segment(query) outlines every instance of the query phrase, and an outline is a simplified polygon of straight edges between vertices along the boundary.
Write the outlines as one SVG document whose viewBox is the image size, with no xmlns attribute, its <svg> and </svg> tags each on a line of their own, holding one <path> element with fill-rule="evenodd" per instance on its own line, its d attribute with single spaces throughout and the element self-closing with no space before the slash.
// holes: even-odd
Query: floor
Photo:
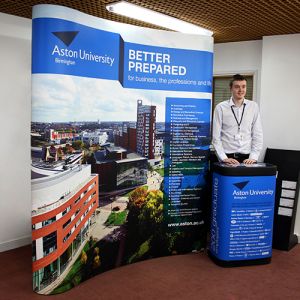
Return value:
<svg viewBox="0 0 300 300">
<path fill-rule="evenodd" d="M 32 292 L 31 275 L 31 248 L 28 246 L 5 252 L 0 253 L 0 264 L 1 268 L 0 279 L 0 300 L 13 300 L 46 299 L 45 297 L 56 300 L 70 299 L 79 300 L 83 299 L 94 300 L 121 300 L 140 299 L 144 300 L 151 299 L 186 299 L 190 300 L 197 299 L 228 299 L 232 300 L 237 299 L 281 299 L 300 299 L 300 244 L 288 251 L 273 250 L 272 260 L 271 264 L 242 267 L 225 268 L 215 265 L 209 258 L 206 253 L 194 253 L 153 259 L 118 268 L 95 277 L 85 282 L 65 293 L 53 296 L 42 296 Z"/>
</svg>

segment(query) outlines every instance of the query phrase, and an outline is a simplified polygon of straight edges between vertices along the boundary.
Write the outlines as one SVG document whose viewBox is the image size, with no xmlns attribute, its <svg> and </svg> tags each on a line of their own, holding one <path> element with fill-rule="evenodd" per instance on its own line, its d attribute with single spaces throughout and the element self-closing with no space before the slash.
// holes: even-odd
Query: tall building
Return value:
<svg viewBox="0 0 300 300">
<path fill-rule="evenodd" d="M 137 124 L 136 129 L 137 139 L 136 144 L 137 142 L 137 153 L 149 159 L 153 159 L 155 151 L 155 135 L 156 113 L 156 106 L 148 105 L 143 105 L 141 100 L 137 100 Z"/>
<path fill-rule="evenodd" d="M 161 159 L 164 153 L 164 142 L 162 138 L 156 138 L 155 145 L 155 158 L 157 158 Z"/>
<path fill-rule="evenodd" d="M 67 271 L 68 268 L 80 253 L 80 250 L 89 237 L 89 231 L 98 203 L 98 175 L 91 174 L 91 165 L 73 165 L 69 169 L 58 171 L 54 174 L 47 176 L 47 171 L 42 168 L 40 174 L 37 167 L 34 168 L 35 175 L 32 181 L 32 239 L 33 261 L 33 289 L 48 294 Z"/>
<path fill-rule="evenodd" d="M 118 131 L 115 133 L 114 142 L 115 146 L 119 146 L 126 149 L 131 152 L 137 152 L 136 137 L 137 139 L 136 128 L 130 127 L 123 128 L 122 131 Z"/>
</svg>

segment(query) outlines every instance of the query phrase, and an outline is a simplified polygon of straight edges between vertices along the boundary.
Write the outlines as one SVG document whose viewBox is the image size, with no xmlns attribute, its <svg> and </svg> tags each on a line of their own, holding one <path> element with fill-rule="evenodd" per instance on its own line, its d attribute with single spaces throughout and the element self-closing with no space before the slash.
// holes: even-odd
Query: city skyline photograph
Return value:
<svg viewBox="0 0 300 300">
<path fill-rule="evenodd" d="M 94 121 L 107 122 L 136 122 L 136 109 L 138 100 L 142 100 L 145 105 L 153 105 L 157 107 L 157 111 L 156 122 L 165 122 L 165 102 L 167 97 L 178 97 L 199 98 L 199 93 L 156 90 L 129 89 L 123 88 L 119 82 L 110 80 L 87 78 L 68 75 L 48 74 L 35 74 L 33 77 L 32 100 L 32 122 L 53 123 L 76 122 L 90 122 Z"/>
</svg>

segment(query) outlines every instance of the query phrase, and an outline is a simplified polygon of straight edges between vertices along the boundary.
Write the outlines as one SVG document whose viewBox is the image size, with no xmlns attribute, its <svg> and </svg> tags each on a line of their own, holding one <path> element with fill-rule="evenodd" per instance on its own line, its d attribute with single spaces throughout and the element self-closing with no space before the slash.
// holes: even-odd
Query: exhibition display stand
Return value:
<svg viewBox="0 0 300 300">
<path fill-rule="evenodd" d="M 234 166 L 216 162 L 213 166 L 212 199 L 210 241 L 209 255 L 216 264 L 223 266 L 237 266 L 270 263 L 272 254 L 272 239 L 274 208 L 276 177 L 276 166 L 269 164 L 260 163 L 251 165 L 242 164 Z"/>
<path fill-rule="evenodd" d="M 97 18 L 66 7 L 53 5 L 38 5 L 33 7 L 32 20 L 32 132 L 38 133 L 32 139 L 31 175 L 32 197 L 32 256 L 33 290 L 40 294 L 59 294 L 94 276 L 123 265 L 163 256 L 199 251 L 206 247 L 207 237 L 205 207 L 210 140 L 213 66 L 213 37 L 142 28 Z"/>
</svg>

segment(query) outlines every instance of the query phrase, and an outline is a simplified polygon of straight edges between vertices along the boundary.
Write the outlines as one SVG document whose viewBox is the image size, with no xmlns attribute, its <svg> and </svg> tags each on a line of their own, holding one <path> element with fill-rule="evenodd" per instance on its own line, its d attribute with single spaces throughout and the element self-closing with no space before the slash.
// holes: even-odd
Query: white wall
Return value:
<svg viewBox="0 0 300 300">
<path fill-rule="evenodd" d="M 30 80 L 31 72 L 31 20 L 8 15 L 0 13 L 0 83 L 0 120 L 1 136 L 0 159 L 0 211 L 1 215 L 0 220 L 0 252 L 27 244 L 31 242 L 31 224 L 30 169 L 30 135 L 31 101 L 31 84 Z"/>
<path fill-rule="evenodd" d="M 253 100 L 259 103 L 260 101 L 260 85 L 261 67 L 262 41 L 248 41 L 246 42 L 240 42 L 217 44 L 214 47 L 214 76 L 219 75 L 233 75 L 237 73 L 248 74 L 254 74 L 254 83 Z"/>
<path fill-rule="evenodd" d="M 261 112 L 263 116 L 265 140 L 265 146 L 273 148 L 280 148 L 292 150 L 300 150 L 300 132 L 299 128 L 300 106 L 300 34 L 287 35 L 268 37 L 263 37 L 262 58 L 262 71 L 261 86 L 262 84 L 261 97 L 263 100 L 261 104 Z"/>
<path fill-rule="evenodd" d="M 262 97 L 261 108 L 260 106 L 263 119 L 264 133 L 264 143 L 265 147 L 292 150 L 300 150 L 300 132 L 299 128 L 300 112 L 300 34 L 284 35 L 263 38 L 262 56 L 261 99 Z M 295 225 L 295 232 L 300 238 L 300 198 L 299 196 L 297 213 Z"/>
</svg>

